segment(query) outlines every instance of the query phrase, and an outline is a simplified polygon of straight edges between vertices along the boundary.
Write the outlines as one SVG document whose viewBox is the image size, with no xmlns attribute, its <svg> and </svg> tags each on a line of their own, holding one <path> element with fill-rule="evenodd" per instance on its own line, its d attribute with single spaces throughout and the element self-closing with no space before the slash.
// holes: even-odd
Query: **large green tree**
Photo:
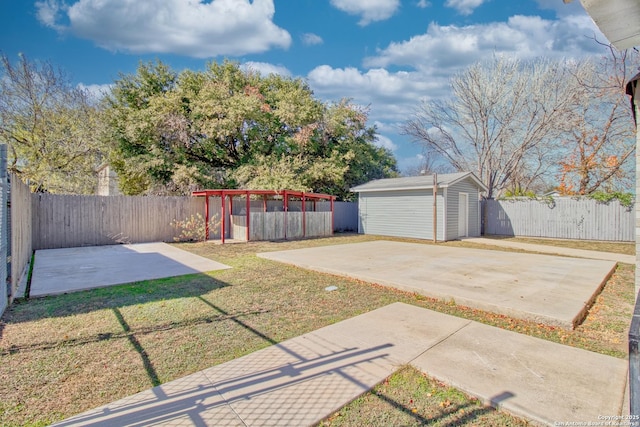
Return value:
<svg viewBox="0 0 640 427">
<path fill-rule="evenodd" d="M 328 105 L 316 99 L 304 80 L 275 75 L 263 76 L 255 72 L 242 70 L 237 64 L 225 61 L 221 64 L 209 63 L 204 71 L 184 71 L 176 74 L 161 62 L 140 64 L 136 74 L 121 76 L 106 100 L 110 137 L 114 144 L 110 161 L 120 176 L 122 190 L 128 194 L 186 194 L 195 189 L 231 187 L 278 189 L 284 188 L 329 193 L 348 199 L 350 187 L 371 179 L 391 176 L 396 173 L 395 159 L 389 152 L 374 145 L 375 128 L 366 126 L 367 112 L 346 101 Z"/>
<path fill-rule="evenodd" d="M 66 75 L 48 62 L 30 61 L 22 54 L 15 64 L 5 55 L 0 55 L 0 142 L 8 145 L 8 169 L 30 183 L 33 190 L 57 193 L 91 193 L 95 191 L 96 181 L 95 169 L 105 152 L 100 137 L 101 121 L 98 109 L 87 92 L 72 85 Z"/>
</svg>

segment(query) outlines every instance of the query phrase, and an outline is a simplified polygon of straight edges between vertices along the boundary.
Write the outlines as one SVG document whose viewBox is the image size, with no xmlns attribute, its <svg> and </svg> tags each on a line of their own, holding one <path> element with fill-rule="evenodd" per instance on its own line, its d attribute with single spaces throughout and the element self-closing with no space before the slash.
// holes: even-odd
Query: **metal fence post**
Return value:
<svg viewBox="0 0 640 427">
<path fill-rule="evenodd" d="M 630 404 L 630 415 L 640 416 L 640 355 L 639 351 L 640 335 L 640 295 L 637 296 L 636 302 L 629 333 L 629 372 Z"/>
<path fill-rule="evenodd" d="M 8 305 L 11 287 L 8 281 L 8 247 L 7 206 L 8 185 L 7 172 L 7 144 L 0 144 L 0 290 L 0 317 Z"/>
</svg>

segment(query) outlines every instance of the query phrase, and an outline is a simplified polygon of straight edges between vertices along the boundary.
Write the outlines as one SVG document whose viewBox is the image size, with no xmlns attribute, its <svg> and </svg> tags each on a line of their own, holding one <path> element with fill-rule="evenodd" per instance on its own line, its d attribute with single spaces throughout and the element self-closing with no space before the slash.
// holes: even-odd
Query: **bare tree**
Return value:
<svg viewBox="0 0 640 427">
<path fill-rule="evenodd" d="M 502 191 L 521 182 L 525 177 L 532 183 L 548 173 L 552 165 L 547 161 L 548 153 L 554 153 L 553 143 L 558 144 L 564 128 L 563 122 L 581 95 L 574 76 L 580 77 L 582 72 L 579 63 L 547 61 L 523 62 L 502 57 L 493 57 L 490 61 L 475 64 L 452 78 L 451 83 L 451 97 L 445 100 L 426 101 L 418 108 L 413 117 L 403 125 L 403 133 L 411 136 L 425 147 L 436 152 L 458 171 L 474 171 L 488 188 L 487 198 L 499 196 Z"/>
<path fill-rule="evenodd" d="M 95 191 L 96 175 L 94 171 L 101 154 L 101 144 L 98 131 L 100 120 L 97 109 L 92 103 L 88 93 L 71 85 L 67 77 L 48 62 L 31 62 L 22 54 L 14 65 L 6 55 L 0 55 L 0 142 L 8 144 L 9 152 L 9 170 L 20 175 L 24 180 L 28 180 L 34 190 L 64 193 L 89 193 Z"/>
<path fill-rule="evenodd" d="M 631 168 L 635 144 L 634 124 L 625 91 L 626 82 L 637 70 L 631 64 L 638 64 L 637 52 L 629 51 L 618 52 L 612 45 L 605 45 L 608 49 L 608 55 L 600 62 L 585 63 L 583 72 L 578 81 L 585 95 L 578 98 L 571 117 L 565 122 L 569 125 L 563 143 L 567 155 L 560 161 L 561 169 L 559 190 L 565 194 L 591 194 L 597 191 L 624 191 L 633 175 Z"/>
<path fill-rule="evenodd" d="M 418 162 L 406 168 L 403 173 L 404 176 L 411 176 L 430 175 L 434 173 L 442 174 L 456 172 L 448 163 L 442 161 L 441 156 L 437 153 L 424 148 L 421 153 Z"/>
</svg>

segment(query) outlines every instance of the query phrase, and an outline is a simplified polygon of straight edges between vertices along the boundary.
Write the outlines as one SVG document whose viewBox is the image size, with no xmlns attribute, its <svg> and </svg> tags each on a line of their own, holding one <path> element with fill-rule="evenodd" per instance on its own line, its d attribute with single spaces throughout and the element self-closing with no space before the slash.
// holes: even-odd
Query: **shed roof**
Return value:
<svg viewBox="0 0 640 427">
<path fill-rule="evenodd" d="M 429 189 L 433 189 L 433 175 L 423 175 L 423 176 L 392 178 L 375 180 L 352 188 L 349 191 L 356 192 L 369 192 L 392 191 L 406 190 Z M 437 174 L 437 184 L 439 188 L 445 188 L 455 184 L 465 179 L 470 178 L 477 186 L 482 191 L 487 191 L 487 187 L 471 172 L 459 172 L 461 173 L 441 174 Z"/>
</svg>

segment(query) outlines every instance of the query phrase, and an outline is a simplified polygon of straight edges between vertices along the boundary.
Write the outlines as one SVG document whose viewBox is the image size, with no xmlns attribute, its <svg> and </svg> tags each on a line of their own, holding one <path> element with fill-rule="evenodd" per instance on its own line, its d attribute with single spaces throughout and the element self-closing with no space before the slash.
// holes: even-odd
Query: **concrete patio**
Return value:
<svg viewBox="0 0 640 427">
<path fill-rule="evenodd" d="M 36 251 L 31 282 L 30 296 L 35 297 L 65 293 L 139 281 L 184 275 L 231 268 L 225 265 L 180 249 L 165 243 L 146 243 L 140 244 L 115 245 L 41 250 Z"/>
<path fill-rule="evenodd" d="M 389 241 L 373 241 L 360 243 L 319 247 L 264 253 L 259 253 L 260 257 L 326 273 L 349 277 L 431 297 L 482 310 L 566 328 L 573 328 L 583 319 L 589 306 L 616 267 L 616 262 L 610 261 L 530 254 Z"/>
</svg>

